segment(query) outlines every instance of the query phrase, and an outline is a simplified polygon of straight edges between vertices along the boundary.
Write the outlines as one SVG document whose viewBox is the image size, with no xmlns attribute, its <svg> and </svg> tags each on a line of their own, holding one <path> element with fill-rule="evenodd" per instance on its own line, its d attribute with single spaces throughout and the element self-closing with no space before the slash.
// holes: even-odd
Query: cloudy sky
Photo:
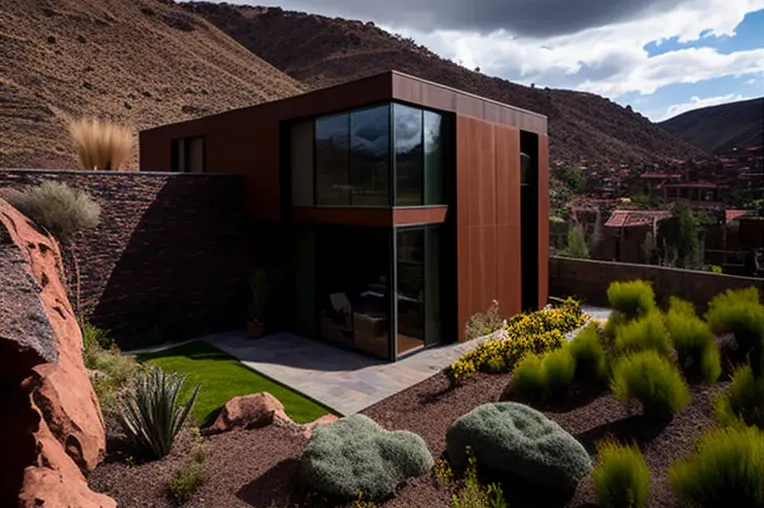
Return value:
<svg viewBox="0 0 764 508">
<path fill-rule="evenodd" d="M 764 95 L 764 0 L 376 0 L 280 0 L 281 8 L 374 22 L 385 29 L 412 37 L 432 50 L 469 68 L 480 67 L 482 72 L 525 84 L 590 91 L 632 106 L 656 122 L 691 109 Z M 237 3 L 270 4 L 251 0 L 228 0 Z"/>
</svg>

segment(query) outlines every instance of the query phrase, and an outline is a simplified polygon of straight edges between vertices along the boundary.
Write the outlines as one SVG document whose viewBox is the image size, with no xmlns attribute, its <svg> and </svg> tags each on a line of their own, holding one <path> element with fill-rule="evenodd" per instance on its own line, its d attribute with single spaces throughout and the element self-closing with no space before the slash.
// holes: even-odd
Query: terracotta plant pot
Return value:
<svg viewBox="0 0 764 508">
<path fill-rule="evenodd" d="M 262 336 L 264 332 L 264 323 L 259 321 L 248 321 L 247 325 L 248 335 L 249 338 L 258 338 Z"/>
</svg>

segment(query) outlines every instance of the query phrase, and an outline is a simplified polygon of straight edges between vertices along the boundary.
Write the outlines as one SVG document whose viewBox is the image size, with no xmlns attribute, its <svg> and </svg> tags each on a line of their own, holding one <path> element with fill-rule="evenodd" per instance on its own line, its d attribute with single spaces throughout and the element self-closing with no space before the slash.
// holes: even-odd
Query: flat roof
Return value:
<svg viewBox="0 0 764 508">
<path fill-rule="evenodd" d="M 256 112 L 280 120 L 288 120 L 303 117 L 318 116 L 368 106 L 386 101 L 400 101 L 431 109 L 474 117 L 493 123 L 505 124 L 542 135 L 547 135 L 547 116 L 486 98 L 445 85 L 392 70 L 276 100 L 229 110 L 211 115 L 145 129 L 140 132 L 150 132 L 167 127 L 213 119 L 219 119 L 228 115 L 238 116 Z"/>
</svg>

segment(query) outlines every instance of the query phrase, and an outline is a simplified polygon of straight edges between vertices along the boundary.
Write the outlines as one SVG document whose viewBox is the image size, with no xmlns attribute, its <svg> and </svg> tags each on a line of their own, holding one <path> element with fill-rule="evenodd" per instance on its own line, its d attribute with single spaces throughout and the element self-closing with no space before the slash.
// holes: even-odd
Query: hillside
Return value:
<svg viewBox="0 0 764 508">
<path fill-rule="evenodd" d="M 64 121 L 68 115 L 96 115 L 142 128 L 204 115 L 293 95 L 303 91 L 303 86 L 256 56 L 200 17 L 169 1 L 153 0 L 3 0 L 0 4 L 0 167 L 73 168 L 76 164 Z M 137 144 L 131 162 L 131 169 L 136 168 Z"/>
<path fill-rule="evenodd" d="M 721 153 L 728 152 L 737 147 L 763 146 L 764 142 L 764 97 L 755 99 L 702 108 L 686 112 L 658 124 L 662 128 L 711 153 Z"/>
<path fill-rule="evenodd" d="M 200 14 L 259 56 L 295 78 L 313 87 L 321 87 L 393 69 L 547 115 L 550 123 L 551 160 L 571 164 L 584 163 L 610 165 L 621 163 L 639 163 L 670 159 L 702 159 L 708 157 L 703 151 L 671 135 L 639 114 L 596 95 L 578 92 L 527 87 L 474 72 L 440 57 L 411 41 L 389 34 L 373 24 L 287 11 L 283 9 L 193 2 L 184 4 L 189 11 Z"/>
</svg>

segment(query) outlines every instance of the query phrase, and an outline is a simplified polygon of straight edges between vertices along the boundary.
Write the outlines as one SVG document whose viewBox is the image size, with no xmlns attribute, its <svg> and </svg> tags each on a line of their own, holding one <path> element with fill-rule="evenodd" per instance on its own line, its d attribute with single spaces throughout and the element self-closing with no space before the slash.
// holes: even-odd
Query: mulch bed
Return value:
<svg viewBox="0 0 764 508">
<path fill-rule="evenodd" d="M 282 428 L 272 426 L 261 429 L 234 431 L 206 438 L 205 483 L 185 506 L 211 508 L 245 507 L 272 508 L 300 505 L 319 506 L 323 504 L 319 499 L 304 500 L 300 497 L 296 477 L 298 461 L 306 440 Z M 620 402 L 608 394 L 590 398 L 574 409 L 544 409 L 544 413 L 572 434 L 592 453 L 598 440 L 607 435 L 639 443 L 651 472 L 652 486 L 648 507 L 678 508 L 682 505 L 673 495 L 667 481 L 668 467 L 674 459 L 689 455 L 697 438 L 714 426 L 711 400 L 729 384 L 725 382 L 712 385 L 692 386 L 693 403 L 666 424 L 658 424 L 629 413 Z M 363 412 L 388 429 L 413 431 L 423 437 L 436 457 L 443 453 L 447 428 L 453 420 L 483 403 L 497 400 L 509 379 L 508 375 L 477 375 L 458 388 L 451 389 L 445 375 L 438 374 L 374 406 Z M 109 458 L 90 475 L 89 482 L 92 489 L 109 494 L 118 501 L 120 507 L 174 507 L 165 494 L 165 485 L 174 470 L 184 462 L 191 438 L 183 434 L 171 455 L 162 460 L 129 466 L 124 462 L 125 450 L 120 448 L 119 435 L 109 430 Z M 578 508 L 593 506 L 594 497 L 591 479 L 585 478 L 569 499 L 552 501 L 536 497 L 543 489 L 526 489 L 521 485 L 507 485 L 504 490 L 513 508 L 539 506 Z M 397 497 L 379 505 L 391 508 L 426 508 L 450 505 L 450 492 L 436 488 L 431 478 L 420 478 L 410 482 L 401 489 Z"/>
</svg>

